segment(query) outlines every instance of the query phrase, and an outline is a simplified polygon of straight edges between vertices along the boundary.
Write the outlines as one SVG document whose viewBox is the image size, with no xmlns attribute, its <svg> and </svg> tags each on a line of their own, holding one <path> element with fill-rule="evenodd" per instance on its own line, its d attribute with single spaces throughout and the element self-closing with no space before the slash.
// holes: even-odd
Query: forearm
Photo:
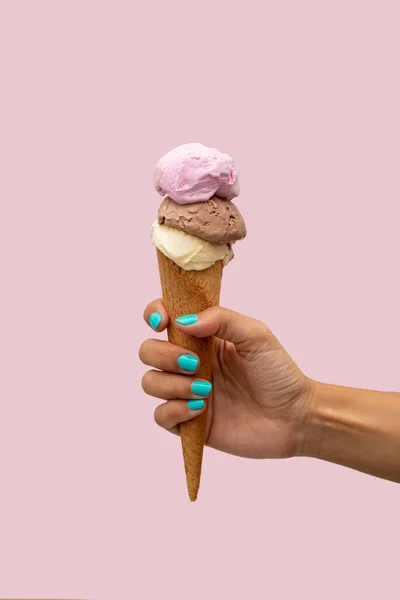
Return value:
<svg viewBox="0 0 400 600">
<path fill-rule="evenodd" d="M 341 387 L 313 382 L 314 391 L 311 399 L 307 418 L 304 425 L 300 454 L 317 458 L 346 466 L 367 473 L 400 483 L 400 394 Z"/>
</svg>

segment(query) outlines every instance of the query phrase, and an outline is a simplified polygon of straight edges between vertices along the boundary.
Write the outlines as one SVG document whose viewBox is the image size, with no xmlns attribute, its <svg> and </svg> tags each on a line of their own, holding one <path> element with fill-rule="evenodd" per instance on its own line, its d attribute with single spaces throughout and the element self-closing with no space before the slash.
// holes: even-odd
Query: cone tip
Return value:
<svg viewBox="0 0 400 600">
<path fill-rule="evenodd" d="M 188 491 L 190 502 L 194 502 L 197 500 L 199 487 L 198 486 L 194 488 L 193 487 L 193 486 L 188 487 Z"/>
</svg>

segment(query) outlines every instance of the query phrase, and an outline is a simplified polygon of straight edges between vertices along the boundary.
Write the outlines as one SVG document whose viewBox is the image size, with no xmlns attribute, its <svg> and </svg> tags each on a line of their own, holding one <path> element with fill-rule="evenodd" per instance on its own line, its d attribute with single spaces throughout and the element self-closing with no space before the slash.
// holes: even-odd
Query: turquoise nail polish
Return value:
<svg viewBox="0 0 400 600">
<path fill-rule="evenodd" d="M 162 315 L 158 312 L 154 312 L 150 315 L 149 319 L 149 323 L 151 327 L 155 330 L 157 330 L 157 329 L 160 324 L 162 320 Z"/>
<path fill-rule="evenodd" d="M 198 318 L 196 314 L 191 314 L 189 315 L 185 315 L 180 317 L 176 319 L 177 322 L 183 325 L 191 325 L 195 324 L 198 320 Z"/>
<path fill-rule="evenodd" d="M 194 410 L 199 410 L 203 409 L 204 405 L 204 400 L 190 400 L 187 402 L 189 409 Z"/>
<path fill-rule="evenodd" d="M 191 386 L 191 390 L 194 395 L 202 396 L 207 397 L 210 393 L 212 388 L 212 384 L 206 381 L 195 380 L 192 384 Z"/>
<path fill-rule="evenodd" d="M 178 360 L 177 360 L 179 367 L 183 370 L 190 372 L 195 372 L 198 366 L 199 360 L 196 356 L 186 354 L 182 354 L 184 355 L 179 356 Z"/>
</svg>

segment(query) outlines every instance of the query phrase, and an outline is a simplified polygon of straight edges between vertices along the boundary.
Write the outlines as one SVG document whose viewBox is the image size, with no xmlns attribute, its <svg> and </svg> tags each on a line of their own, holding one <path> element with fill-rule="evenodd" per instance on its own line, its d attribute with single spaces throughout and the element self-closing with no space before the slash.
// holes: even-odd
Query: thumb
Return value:
<svg viewBox="0 0 400 600">
<path fill-rule="evenodd" d="M 201 338 L 204 337 L 213 336 L 231 342 L 236 346 L 238 350 L 251 348 L 254 342 L 260 341 L 267 342 L 270 347 L 280 347 L 279 343 L 265 324 L 260 321 L 219 306 L 215 306 L 205 310 L 196 315 L 184 315 L 175 320 L 177 328 L 192 336 Z"/>
</svg>

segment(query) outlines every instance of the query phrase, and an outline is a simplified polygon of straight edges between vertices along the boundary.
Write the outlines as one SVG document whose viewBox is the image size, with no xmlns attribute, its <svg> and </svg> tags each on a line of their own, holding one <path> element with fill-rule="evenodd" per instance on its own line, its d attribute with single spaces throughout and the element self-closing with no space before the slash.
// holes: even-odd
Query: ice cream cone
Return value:
<svg viewBox="0 0 400 600">
<path fill-rule="evenodd" d="M 234 161 L 229 155 L 197 143 L 189 143 L 174 148 L 159 160 L 154 171 L 154 182 L 156 190 L 163 198 L 157 217 L 151 226 L 150 234 L 153 243 L 157 249 L 158 261 L 164 302 L 170 318 L 168 333 L 169 342 L 194 352 L 201 358 L 197 376 L 211 382 L 213 361 L 213 338 L 196 338 L 187 334 L 184 328 L 177 329 L 174 321 L 180 316 L 198 313 L 219 303 L 222 272 L 234 256 L 232 245 L 246 236 L 246 226 L 242 216 L 233 201 L 239 194 L 239 179 Z M 206 410 L 180 425 L 180 431 L 189 497 L 192 502 L 197 499 L 201 473 L 203 452 L 212 406 L 208 397 L 206 404 Z"/>
<path fill-rule="evenodd" d="M 173 261 L 157 250 L 159 270 L 162 289 L 163 300 L 170 318 L 170 323 L 168 329 L 168 339 L 172 343 L 194 352 L 199 356 L 200 364 L 197 376 L 212 383 L 213 344 L 213 338 L 195 338 L 184 333 L 176 328 L 175 319 L 180 316 L 188 314 L 196 314 L 208 308 L 219 304 L 219 300 L 223 266 L 221 260 L 217 261 L 214 265 L 206 269 L 198 271 L 193 270 L 187 271 L 176 265 Z M 180 431 L 187 484 L 190 500 L 195 501 L 197 497 L 200 482 L 202 461 L 206 430 L 208 409 L 210 400 L 208 400 L 206 410 L 195 418 L 180 425 Z"/>
</svg>

